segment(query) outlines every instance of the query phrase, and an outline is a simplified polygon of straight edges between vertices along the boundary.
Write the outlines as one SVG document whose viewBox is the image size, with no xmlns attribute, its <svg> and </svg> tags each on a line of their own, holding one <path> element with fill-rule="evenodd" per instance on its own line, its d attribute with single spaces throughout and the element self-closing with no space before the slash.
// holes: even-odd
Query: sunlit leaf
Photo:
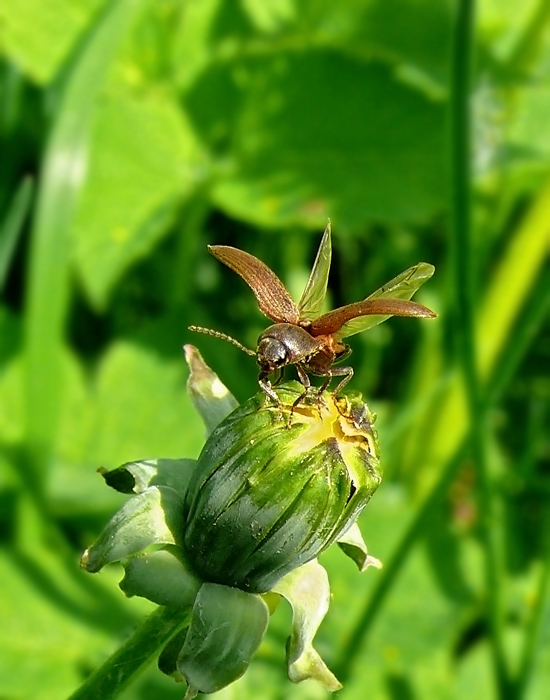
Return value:
<svg viewBox="0 0 550 700">
<path fill-rule="evenodd" d="M 394 73 L 385 66 L 352 58 L 325 48 L 304 52 L 281 52 L 274 58 L 260 54 L 255 60 L 247 60 L 238 82 L 233 79 L 235 68 L 216 65 L 202 75 L 187 96 L 186 103 L 198 131 L 226 159 L 212 190 L 213 200 L 229 214 L 268 227 L 294 224 L 313 226 L 324 225 L 328 216 L 341 225 L 357 228 L 377 221 L 422 223 L 432 218 L 446 205 L 446 187 L 444 135 L 445 111 L 442 103 L 428 100 L 420 91 L 395 79 Z M 226 122 L 210 95 L 213 90 L 228 99 L 232 108 Z M 231 138 L 218 143 L 218 134 L 230 130 Z"/>
<path fill-rule="evenodd" d="M 118 279 L 134 262 L 147 256 L 161 238 L 175 224 L 178 211 L 200 181 L 197 142 L 185 116 L 173 101 L 164 98 L 122 95 L 118 95 L 102 103 L 92 141 L 89 172 L 85 182 L 72 234 L 76 251 L 76 262 L 87 292 L 94 305 L 102 309 Z"/>
<path fill-rule="evenodd" d="M 0 8 L 0 17 L 2 25 L 2 48 L 27 74 L 40 83 L 48 82 L 54 75 L 85 28 L 102 4 L 101 0 L 50 0 L 46 3 L 39 0 L 17 0 L 17 2 L 3 2 Z M 62 25 L 63 31 L 58 31 Z"/>
</svg>

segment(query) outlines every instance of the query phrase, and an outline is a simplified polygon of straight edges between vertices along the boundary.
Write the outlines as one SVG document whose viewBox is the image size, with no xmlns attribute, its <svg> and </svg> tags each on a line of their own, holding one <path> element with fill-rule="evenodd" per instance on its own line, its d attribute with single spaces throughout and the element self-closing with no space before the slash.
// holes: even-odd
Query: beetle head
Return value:
<svg viewBox="0 0 550 700">
<path fill-rule="evenodd" d="M 257 361 L 262 371 L 270 373 L 286 365 L 289 361 L 289 352 L 287 346 L 280 340 L 271 336 L 267 336 L 260 339 L 257 350 Z"/>
</svg>

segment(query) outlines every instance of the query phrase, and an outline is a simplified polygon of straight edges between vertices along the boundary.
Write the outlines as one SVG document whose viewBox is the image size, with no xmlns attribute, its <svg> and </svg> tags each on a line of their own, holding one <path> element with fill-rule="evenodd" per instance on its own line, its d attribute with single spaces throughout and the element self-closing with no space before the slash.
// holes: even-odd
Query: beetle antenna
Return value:
<svg viewBox="0 0 550 700">
<path fill-rule="evenodd" d="M 251 356 L 256 356 L 257 353 L 241 344 L 240 342 L 228 335 L 222 332 L 198 326 L 192 325 L 187 328 L 192 331 L 201 333 L 215 337 L 226 341 L 234 345 L 247 354 Z"/>
</svg>

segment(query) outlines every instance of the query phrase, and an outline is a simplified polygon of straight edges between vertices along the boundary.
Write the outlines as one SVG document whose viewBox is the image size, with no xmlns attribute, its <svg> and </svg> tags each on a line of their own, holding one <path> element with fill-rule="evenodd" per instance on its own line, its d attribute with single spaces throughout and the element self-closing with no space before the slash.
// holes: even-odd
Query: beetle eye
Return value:
<svg viewBox="0 0 550 700">
<path fill-rule="evenodd" d="M 259 344 L 257 353 L 257 357 L 259 365 L 264 368 L 270 370 L 283 366 L 287 361 L 287 349 L 283 343 L 276 339 L 267 337 L 262 339 Z"/>
</svg>

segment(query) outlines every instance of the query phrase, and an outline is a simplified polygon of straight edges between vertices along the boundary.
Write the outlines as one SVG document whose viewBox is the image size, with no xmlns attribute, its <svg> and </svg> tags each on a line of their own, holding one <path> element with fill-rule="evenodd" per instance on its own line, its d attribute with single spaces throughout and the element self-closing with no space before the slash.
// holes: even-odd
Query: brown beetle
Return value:
<svg viewBox="0 0 550 700">
<path fill-rule="evenodd" d="M 255 355 L 260 368 L 259 385 L 277 404 L 278 400 L 268 376 L 288 365 L 295 365 L 304 390 L 295 405 L 303 399 L 310 387 L 309 373 L 327 378 L 319 390 L 319 396 L 325 390 L 333 376 L 343 377 L 333 393 L 337 395 L 353 376 L 353 369 L 348 366 L 336 368 L 332 365 L 348 357 L 352 350 L 342 339 L 381 323 L 391 316 L 403 316 L 421 318 L 433 318 L 437 315 L 426 307 L 409 300 L 421 285 L 433 275 L 434 267 L 427 263 L 419 263 L 405 271 L 362 301 L 344 306 L 324 314 L 320 314 L 326 293 L 331 257 L 331 230 L 330 222 L 325 231 L 306 287 L 298 304 L 293 301 L 285 287 L 273 271 L 257 258 L 239 249 L 227 246 L 207 246 L 211 254 L 243 278 L 255 294 L 259 308 L 268 318 L 275 322 L 260 335 L 256 352 L 248 349 L 226 334 L 196 326 L 189 326 L 190 330 L 206 333 L 229 341 L 250 355 Z"/>
</svg>

